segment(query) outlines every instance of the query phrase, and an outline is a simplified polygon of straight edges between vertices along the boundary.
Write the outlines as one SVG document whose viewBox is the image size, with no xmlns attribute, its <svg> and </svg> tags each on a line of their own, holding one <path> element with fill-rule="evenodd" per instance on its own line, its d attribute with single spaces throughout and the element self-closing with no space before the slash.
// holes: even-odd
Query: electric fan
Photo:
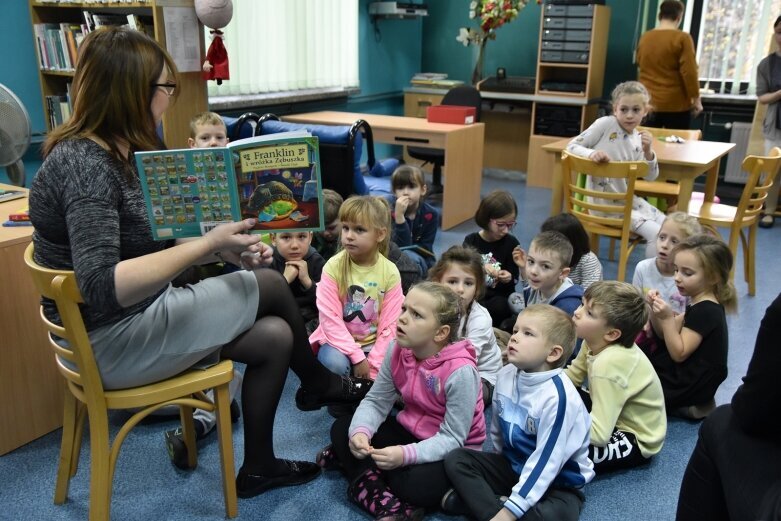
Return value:
<svg viewBox="0 0 781 521">
<path fill-rule="evenodd" d="M 20 186 L 25 186 L 25 177 L 24 166 L 21 159 L 29 146 L 31 138 L 31 123 L 27 112 L 19 98 L 4 85 L 0 83 L 0 167 L 6 167 L 6 172 L 11 183 Z"/>
</svg>

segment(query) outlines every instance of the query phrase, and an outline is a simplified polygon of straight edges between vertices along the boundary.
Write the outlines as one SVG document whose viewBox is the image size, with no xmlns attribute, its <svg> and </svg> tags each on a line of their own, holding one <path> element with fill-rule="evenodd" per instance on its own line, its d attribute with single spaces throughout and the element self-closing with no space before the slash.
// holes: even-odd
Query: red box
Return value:
<svg viewBox="0 0 781 521">
<path fill-rule="evenodd" d="M 444 123 L 466 125 L 474 123 L 476 119 L 476 108 L 468 106 L 446 105 L 437 105 L 427 107 L 427 121 L 434 123 Z"/>
</svg>

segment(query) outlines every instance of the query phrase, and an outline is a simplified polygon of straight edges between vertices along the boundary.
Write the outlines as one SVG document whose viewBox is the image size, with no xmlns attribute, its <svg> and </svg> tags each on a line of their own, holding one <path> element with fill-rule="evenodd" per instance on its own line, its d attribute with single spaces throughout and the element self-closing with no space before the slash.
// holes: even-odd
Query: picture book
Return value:
<svg viewBox="0 0 781 521">
<path fill-rule="evenodd" d="M 318 138 L 304 131 L 257 136 L 233 142 L 224 147 L 165 150 L 134 153 L 154 239 L 161 240 L 200 236 L 220 224 L 250 218 L 258 219 L 250 233 L 297 231 L 319 231 L 323 229 L 323 213 Z"/>
</svg>

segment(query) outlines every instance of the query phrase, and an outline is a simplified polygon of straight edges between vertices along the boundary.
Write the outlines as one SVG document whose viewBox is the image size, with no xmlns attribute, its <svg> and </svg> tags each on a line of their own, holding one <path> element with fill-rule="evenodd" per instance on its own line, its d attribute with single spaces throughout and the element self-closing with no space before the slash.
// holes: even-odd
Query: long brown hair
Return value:
<svg viewBox="0 0 781 521">
<path fill-rule="evenodd" d="M 169 82 L 176 83 L 177 69 L 170 55 L 153 40 L 141 32 L 127 28 L 105 27 L 91 32 L 85 39 L 80 49 L 72 88 L 73 112 L 69 120 L 51 132 L 43 146 L 43 154 L 45 158 L 60 141 L 75 138 L 97 137 L 109 147 L 111 154 L 124 164 L 128 175 L 132 172 L 131 159 L 120 152 L 117 141 L 126 141 L 130 151 L 155 150 L 165 147 L 156 133 L 155 123 L 151 110 L 151 102 L 157 88 L 153 86 L 165 67 L 169 72 Z"/>
</svg>

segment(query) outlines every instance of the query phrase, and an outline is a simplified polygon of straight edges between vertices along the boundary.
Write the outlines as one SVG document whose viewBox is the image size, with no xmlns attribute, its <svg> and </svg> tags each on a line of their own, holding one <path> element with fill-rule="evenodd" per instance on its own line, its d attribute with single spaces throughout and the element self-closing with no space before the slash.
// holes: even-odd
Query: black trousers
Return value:
<svg viewBox="0 0 781 521">
<path fill-rule="evenodd" d="M 682 481 L 676 516 L 677 521 L 699 520 L 722 521 L 775 521 L 781 519 L 781 443 L 748 436 L 742 431 L 733 417 L 731 405 L 724 405 L 711 412 L 700 428 L 698 440 L 690 459 Z"/>
<path fill-rule="evenodd" d="M 415 506 L 430 508 L 439 508 L 441 499 L 450 487 L 445 472 L 443 461 L 409 465 L 386 471 L 381 471 L 386 483 L 394 494 L 402 500 Z M 351 483 L 368 469 L 377 468 L 371 458 L 358 459 L 353 456 L 349 448 L 348 430 L 353 416 L 346 416 L 336 420 L 332 426 L 331 437 L 334 451 L 341 464 L 345 475 Z M 395 417 L 389 417 L 378 429 L 371 440 L 371 445 L 375 448 L 409 444 L 420 441 L 396 421 Z"/>
<path fill-rule="evenodd" d="M 594 464 L 594 470 L 597 475 L 616 470 L 632 468 L 648 463 L 650 459 L 642 456 L 635 434 L 614 429 L 610 439 L 604 447 L 600 447 L 593 445 L 589 445 L 589 457 Z M 581 388 L 577 388 L 578 392 L 588 411 L 591 412 L 592 406 L 590 395 Z"/>
<path fill-rule="evenodd" d="M 445 467 L 448 477 L 462 500 L 467 506 L 475 519 L 482 521 L 491 519 L 503 508 L 504 502 L 498 497 L 510 495 L 519 478 L 506 458 L 500 454 L 482 452 L 461 448 L 451 452 L 445 459 Z M 547 520 L 552 521 L 576 521 L 579 517 L 584 499 L 582 492 L 575 489 L 566 489 L 550 488 L 536 504 L 522 517 L 523 521 Z"/>
<path fill-rule="evenodd" d="M 690 129 L 692 120 L 690 111 L 684 111 L 682 112 L 653 112 L 649 114 L 644 124 L 649 127 L 675 129 Z"/>
</svg>

